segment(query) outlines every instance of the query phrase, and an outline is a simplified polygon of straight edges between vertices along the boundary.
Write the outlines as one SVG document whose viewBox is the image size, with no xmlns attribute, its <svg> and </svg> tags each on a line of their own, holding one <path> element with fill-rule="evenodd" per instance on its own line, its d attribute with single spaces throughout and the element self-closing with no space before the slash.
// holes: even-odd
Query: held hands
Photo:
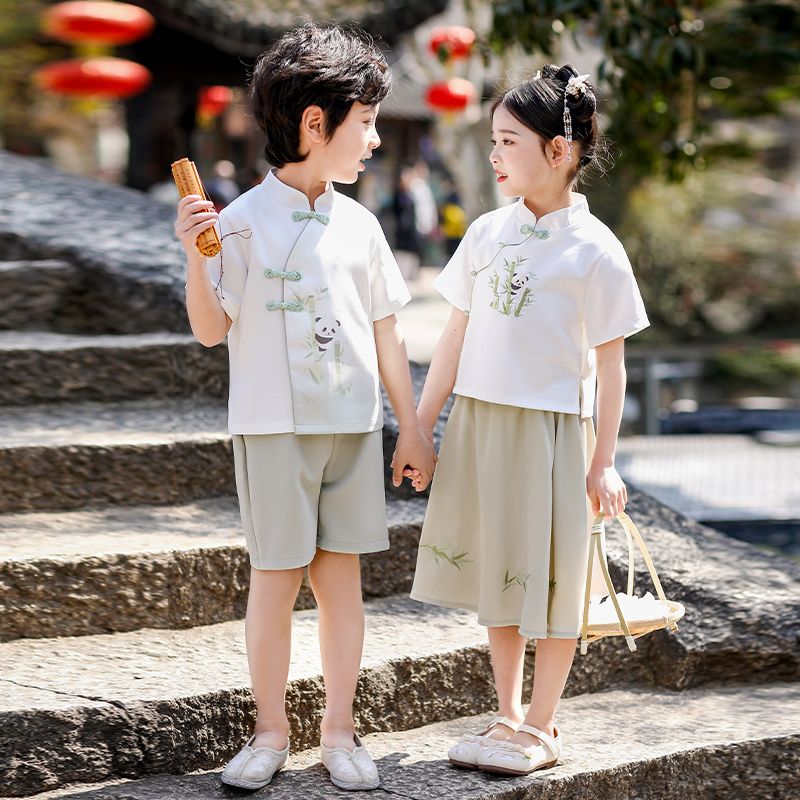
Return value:
<svg viewBox="0 0 800 800">
<path fill-rule="evenodd" d="M 213 227 L 217 221 L 218 215 L 213 206 L 213 202 L 205 200 L 198 195 L 187 195 L 178 202 L 178 215 L 174 225 L 174 230 L 176 235 L 183 247 L 188 258 L 195 258 L 202 257 L 196 246 L 197 237 L 204 231 Z"/>
<path fill-rule="evenodd" d="M 415 491 L 420 492 L 426 488 L 432 479 L 437 459 L 433 446 L 432 433 L 424 431 L 418 427 L 410 429 L 401 429 L 391 464 L 393 471 L 393 483 L 396 487 L 401 484 L 403 477 L 410 477 Z"/>
<path fill-rule="evenodd" d="M 597 515 L 602 511 L 606 517 L 614 517 L 623 511 L 628 499 L 626 487 L 614 466 L 597 466 L 592 465 L 586 477 L 586 489 L 591 504 L 592 514 Z"/>
</svg>

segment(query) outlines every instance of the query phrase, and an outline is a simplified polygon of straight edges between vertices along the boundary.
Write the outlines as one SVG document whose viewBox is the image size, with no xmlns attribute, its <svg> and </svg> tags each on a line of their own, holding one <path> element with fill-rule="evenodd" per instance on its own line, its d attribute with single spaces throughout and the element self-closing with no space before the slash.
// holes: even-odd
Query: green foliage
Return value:
<svg viewBox="0 0 800 800">
<path fill-rule="evenodd" d="M 514 43 L 553 60 L 562 36 L 584 37 L 602 50 L 603 56 L 594 76 L 598 83 L 605 83 L 606 110 L 610 118 L 609 135 L 621 150 L 617 167 L 636 176 L 657 175 L 680 180 L 707 155 L 701 136 L 718 115 L 747 116 L 775 112 L 785 102 L 800 95 L 800 4 L 786 1 L 738 0 L 670 0 L 504 0 L 492 3 L 493 24 L 488 43 L 497 53 Z"/>
<path fill-rule="evenodd" d="M 751 168 L 726 162 L 717 169 L 695 173 L 679 186 L 654 179 L 642 182 L 631 194 L 626 218 L 619 232 L 633 264 L 653 327 L 674 338 L 683 339 L 718 337 L 751 332 L 757 328 L 783 335 L 796 331 L 796 321 L 800 313 L 800 276 L 796 270 L 795 234 L 791 231 L 792 222 L 771 211 L 770 199 L 761 185 L 769 180 Z"/>
<path fill-rule="evenodd" d="M 738 384 L 773 391 L 782 389 L 788 381 L 800 380 L 800 346 L 787 344 L 768 347 L 756 347 L 734 348 L 714 354 L 708 362 L 707 373 L 709 378 L 731 384 Z"/>
</svg>

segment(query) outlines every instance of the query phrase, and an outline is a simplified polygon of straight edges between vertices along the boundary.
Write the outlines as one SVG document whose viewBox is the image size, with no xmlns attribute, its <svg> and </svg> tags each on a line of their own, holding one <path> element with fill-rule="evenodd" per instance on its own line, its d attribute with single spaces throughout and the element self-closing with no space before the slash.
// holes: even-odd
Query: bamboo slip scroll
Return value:
<svg viewBox="0 0 800 800">
<path fill-rule="evenodd" d="M 205 199 L 209 199 L 206 193 L 194 162 L 185 157 L 172 163 L 171 167 L 174 180 L 182 198 L 192 194 L 199 195 Z M 203 256 L 210 257 L 217 255 L 221 249 L 221 242 L 216 230 L 212 227 L 200 234 L 196 241 L 196 246 Z"/>
</svg>

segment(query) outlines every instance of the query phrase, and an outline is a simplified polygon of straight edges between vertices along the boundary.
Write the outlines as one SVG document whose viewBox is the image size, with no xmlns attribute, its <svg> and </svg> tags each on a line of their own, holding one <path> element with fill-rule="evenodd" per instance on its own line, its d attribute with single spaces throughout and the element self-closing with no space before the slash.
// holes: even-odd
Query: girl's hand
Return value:
<svg viewBox="0 0 800 800">
<path fill-rule="evenodd" d="M 599 467 L 591 466 L 586 478 L 586 489 L 591 504 L 592 514 L 597 515 L 602 511 L 606 517 L 614 517 L 623 512 L 628 499 L 625 485 L 614 466 Z"/>
<path fill-rule="evenodd" d="M 174 225 L 175 234 L 181 243 L 187 256 L 195 258 L 203 257 L 196 247 L 196 239 L 202 232 L 211 228 L 217 222 L 218 216 L 211 201 L 205 200 L 198 195 L 187 195 L 178 202 L 178 215 Z"/>
<path fill-rule="evenodd" d="M 417 492 L 423 491 L 431 481 L 438 458 L 433 447 L 433 438 L 432 431 L 427 431 L 420 428 L 411 433 L 401 431 L 391 463 L 394 472 L 393 481 L 395 486 L 399 486 L 404 476 L 411 479 L 412 485 Z"/>
</svg>

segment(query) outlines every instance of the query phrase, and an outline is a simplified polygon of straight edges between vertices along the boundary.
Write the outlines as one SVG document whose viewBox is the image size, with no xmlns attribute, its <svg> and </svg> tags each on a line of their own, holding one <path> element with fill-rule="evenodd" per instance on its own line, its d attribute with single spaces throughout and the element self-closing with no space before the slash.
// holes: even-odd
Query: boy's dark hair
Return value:
<svg viewBox="0 0 800 800">
<path fill-rule="evenodd" d="M 303 112 L 310 105 L 318 105 L 325 112 L 325 135 L 329 140 L 346 117 L 354 102 L 358 101 L 366 105 L 376 105 L 386 97 L 391 87 L 391 74 L 386 60 L 369 35 L 358 29 L 332 25 L 323 27 L 308 23 L 285 34 L 262 54 L 255 65 L 250 84 L 250 101 L 255 120 L 266 136 L 264 152 L 268 162 L 277 167 L 305 160 L 306 155 L 300 153 L 299 127 Z"/>
<path fill-rule="evenodd" d="M 597 121 L 597 100 L 590 84 L 586 84 L 586 90 L 578 97 L 564 94 L 570 77 L 576 77 L 580 73 L 570 64 L 560 67 L 548 63 L 540 71 L 539 77 L 522 82 L 506 92 L 492 104 L 491 115 L 501 105 L 522 124 L 546 140 L 565 135 L 564 126 L 564 96 L 571 116 L 573 141 L 580 144 L 580 157 L 572 177 L 574 181 L 584 178 L 585 168 L 590 167 L 600 174 L 604 172 L 607 159 L 605 141 Z"/>
</svg>

